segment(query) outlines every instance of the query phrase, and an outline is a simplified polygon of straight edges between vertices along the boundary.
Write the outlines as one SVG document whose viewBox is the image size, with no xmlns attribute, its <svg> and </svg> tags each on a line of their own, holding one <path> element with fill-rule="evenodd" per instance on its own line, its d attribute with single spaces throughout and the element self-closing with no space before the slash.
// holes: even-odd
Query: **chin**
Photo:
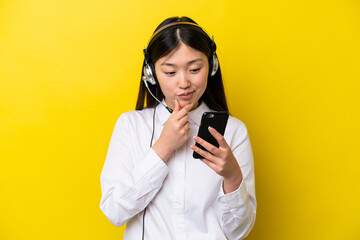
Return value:
<svg viewBox="0 0 360 240">
<path fill-rule="evenodd" d="M 190 100 L 178 100 L 180 104 L 181 109 L 182 108 L 187 105 L 192 103 L 193 105 L 197 107 L 198 101 Z"/>
</svg>

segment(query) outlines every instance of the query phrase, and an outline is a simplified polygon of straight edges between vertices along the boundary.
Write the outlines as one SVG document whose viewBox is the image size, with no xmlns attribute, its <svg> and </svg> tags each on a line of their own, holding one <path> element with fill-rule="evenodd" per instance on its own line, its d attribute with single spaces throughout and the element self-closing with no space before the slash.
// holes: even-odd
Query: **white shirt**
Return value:
<svg viewBox="0 0 360 240">
<path fill-rule="evenodd" d="M 239 188 L 232 193 L 224 194 L 222 187 L 223 179 L 199 159 L 193 159 L 190 146 L 195 144 L 192 138 L 197 134 L 203 112 L 212 111 L 203 103 L 190 113 L 190 138 L 172 154 L 166 165 L 150 147 L 150 143 L 153 130 L 153 118 L 154 108 L 147 108 L 140 111 L 132 111 L 122 114 L 117 121 L 110 143 L 104 166 L 100 178 L 101 182 L 102 196 L 100 207 L 112 224 L 119 226 L 127 223 L 124 236 L 125 240 L 142 239 L 143 215 L 143 209 L 147 208 L 145 216 L 145 240 L 172 239 L 193 239 L 197 240 L 206 239 L 242 239 L 248 235 L 255 221 L 256 211 L 254 168 L 253 155 L 246 127 L 242 122 L 235 118 L 230 116 L 225 130 L 224 136 L 238 162 L 243 174 L 243 180 Z M 159 137 L 164 125 L 170 114 L 161 104 L 156 107 L 153 145 Z"/>
</svg>

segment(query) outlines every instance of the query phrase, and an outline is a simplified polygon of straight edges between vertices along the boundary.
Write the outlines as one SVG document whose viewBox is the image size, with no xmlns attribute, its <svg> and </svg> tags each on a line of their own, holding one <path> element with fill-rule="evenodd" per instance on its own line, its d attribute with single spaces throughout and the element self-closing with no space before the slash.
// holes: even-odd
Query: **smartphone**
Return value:
<svg viewBox="0 0 360 240">
<path fill-rule="evenodd" d="M 219 145 L 216 139 L 212 136 L 208 130 L 209 125 L 210 126 L 217 130 L 221 135 L 224 135 L 225 130 L 227 123 L 229 115 L 227 112 L 205 112 L 202 116 L 200 127 L 198 132 L 198 136 L 200 137 L 211 144 L 217 147 L 219 147 Z M 198 159 L 199 158 L 203 158 L 202 156 L 194 151 L 193 153 L 193 157 Z M 205 148 L 200 145 L 200 144 L 196 143 L 195 145 L 204 150 L 207 151 Z"/>
</svg>

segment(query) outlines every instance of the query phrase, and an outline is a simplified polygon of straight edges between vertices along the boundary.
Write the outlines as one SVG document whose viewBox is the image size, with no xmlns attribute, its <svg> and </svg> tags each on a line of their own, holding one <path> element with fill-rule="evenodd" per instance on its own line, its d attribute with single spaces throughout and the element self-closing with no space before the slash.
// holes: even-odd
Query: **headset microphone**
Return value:
<svg viewBox="0 0 360 240">
<path fill-rule="evenodd" d="M 146 78 L 144 75 L 143 78 L 142 78 L 148 91 L 155 100 L 156 100 L 168 110 L 170 114 L 174 111 L 173 110 L 164 104 L 159 100 L 155 97 L 149 88 L 147 83 Z"/>
</svg>

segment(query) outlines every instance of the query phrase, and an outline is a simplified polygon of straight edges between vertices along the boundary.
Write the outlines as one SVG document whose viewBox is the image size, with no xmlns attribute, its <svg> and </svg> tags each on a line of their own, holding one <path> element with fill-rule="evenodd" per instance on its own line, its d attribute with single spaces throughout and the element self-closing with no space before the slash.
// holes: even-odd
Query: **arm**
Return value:
<svg viewBox="0 0 360 240">
<path fill-rule="evenodd" d="M 223 176 L 223 185 L 219 194 L 218 201 L 221 213 L 221 223 L 224 234 L 230 239 L 241 239 L 247 236 L 250 232 L 254 224 L 256 215 L 255 183 L 254 174 L 254 165 L 252 151 L 246 127 L 239 121 L 233 118 L 235 128 L 229 129 L 232 134 L 229 138 L 230 147 L 222 136 L 213 129 L 208 130 L 216 138 L 219 143 L 219 148 L 217 148 L 201 139 L 200 137 L 194 139 L 212 153 L 206 152 L 192 145 L 192 149 L 196 151 L 206 158 L 201 160 L 220 175 Z"/>
<path fill-rule="evenodd" d="M 165 164 L 151 148 L 144 152 L 142 159 L 135 161 L 132 151 L 136 151 L 138 147 L 131 139 L 130 129 L 126 115 L 122 115 L 117 121 L 110 143 L 107 155 L 100 179 L 101 181 L 102 196 L 100 204 L 100 208 L 107 217 L 114 225 L 119 226 L 123 225 L 130 219 L 144 209 L 154 197 L 161 188 L 168 171 L 167 167 Z"/>
<path fill-rule="evenodd" d="M 124 224 L 134 216 L 143 210 L 152 200 L 161 188 L 168 171 L 166 164 L 174 150 L 180 146 L 187 140 L 189 133 L 188 111 L 192 108 L 191 103 L 180 110 L 180 106 L 176 101 L 176 107 L 166 123 L 159 138 L 155 143 L 153 147 L 145 151 L 139 146 L 137 137 L 131 138 L 133 131 L 142 131 L 138 128 L 130 127 L 129 120 L 125 114 L 120 117 L 115 127 L 110 143 L 108 152 L 103 170 L 101 176 L 102 197 L 100 207 L 103 212 L 114 225 L 120 226 Z M 140 160 L 134 158 L 133 152 L 144 152 Z"/>
</svg>

